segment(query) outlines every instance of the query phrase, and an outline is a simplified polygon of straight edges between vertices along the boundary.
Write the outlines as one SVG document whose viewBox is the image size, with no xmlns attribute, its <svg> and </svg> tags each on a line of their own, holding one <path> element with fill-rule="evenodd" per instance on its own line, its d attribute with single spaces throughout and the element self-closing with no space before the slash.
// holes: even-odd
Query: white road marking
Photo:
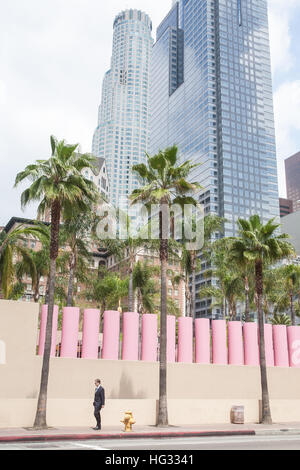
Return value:
<svg viewBox="0 0 300 470">
<path fill-rule="evenodd" d="M 147 440 L 139 439 L 132 441 L 106 441 L 106 445 L 114 447 L 119 449 L 123 447 L 132 447 L 130 446 L 138 447 L 143 446 L 146 444 L 150 446 L 154 445 L 157 446 L 162 446 L 176 444 L 177 447 L 181 445 L 187 445 L 187 444 L 204 446 L 207 445 L 214 445 L 233 444 L 270 442 L 271 441 L 275 442 L 298 441 L 300 447 L 300 436 L 298 440 L 296 435 L 284 436 L 254 436 L 223 436 L 211 438 L 207 437 L 191 438 L 172 438 Z"/>
<path fill-rule="evenodd" d="M 74 442 L 73 445 L 77 446 L 77 447 L 93 449 L 94 450 L 109 450 L 109 449 L 94 445 L 90 444 L 92 445 L 85 444 Z"/>
</svg>

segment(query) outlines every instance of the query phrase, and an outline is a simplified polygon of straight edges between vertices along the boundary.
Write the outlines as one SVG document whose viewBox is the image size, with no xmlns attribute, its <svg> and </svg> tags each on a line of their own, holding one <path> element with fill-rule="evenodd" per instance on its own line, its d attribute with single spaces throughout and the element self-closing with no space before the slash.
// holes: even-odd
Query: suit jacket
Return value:
<svg viewBox="0 0 300 470">
<path fill-rule="evenodd" d="M 99 407 L 104 406 L 105 404 L 105 392 L 104 388 L 100 385 L 100 386 L 95 392 L 94 402 L 93 405 Z"/>
</svg>

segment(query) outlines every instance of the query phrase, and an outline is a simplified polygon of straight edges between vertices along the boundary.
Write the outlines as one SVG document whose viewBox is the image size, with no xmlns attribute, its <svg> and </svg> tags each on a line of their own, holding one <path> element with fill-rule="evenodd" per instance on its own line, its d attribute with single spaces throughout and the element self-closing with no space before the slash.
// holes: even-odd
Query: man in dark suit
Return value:
<svg viewBox="0 0 300 470">
<path fill-rule="evenodd" d="M 103 387 L 102 388 L 100 379 L 96 379 L 95 382 L 95 387 L 96 387 L 95 391 L 95 395 L 93 404 L 94 408 L 94 415 L 96 419 L 97 425 L 94 429 L 95 430 L 101 430 L 101 416 L 100 414 L 101 410 L 105 405 L 105 391 Z"/>
</svg>

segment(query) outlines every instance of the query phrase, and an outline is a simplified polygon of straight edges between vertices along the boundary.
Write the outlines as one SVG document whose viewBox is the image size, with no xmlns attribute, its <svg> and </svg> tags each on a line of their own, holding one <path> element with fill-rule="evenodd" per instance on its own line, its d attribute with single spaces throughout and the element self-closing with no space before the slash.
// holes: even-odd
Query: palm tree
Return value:
<svg viewBox="0 0 300 470">
<path fill-rule="evenodd" d="M 285 287 L 288 293 L 290 303 L 291 321 L 292 326 L 296 326 L 296 317 L 294 305 L 294 297 L 298 292 L 300 288 L 300 266 L 295 265 L 291 264 L 282 268 L 282 273 L 284 280 Z"/>
<path fill-rule="evenodd" d="M 73 305 L 74 282 L 75 277 L 85 282 L 91 259 L 91 236 L 97 222 L 97 218 L 90 209 L 88 212 L 82 215 L 77 214 L 75 210 L 71 217 L 65 218 L 63 227 L 62 228 L 62 238 L 65 245 L 68 246 L 69 250 L 65 252 L 65 259 L 67 266 L 68 277 L 67 298 L 67 306 L 69 307 Z"/>
<path fill-rule="evenodd" d="M 147 164 L 140 164 L 133 167 L 133 169 L 145 183 L 143 187 L 134 191 L 131 196 L 132 204 L 139 203 L 159 205 L 159 229 L 160 251 L 161 277 L 161 309 L 160 332 L 160 362 L 159 397 L 158 426 L 168 426 L 167 395 L 167 372 L 166 349 L 167 317 L 167 278 L 168 256 L 168 243 L 170 236 L 170 228 L 166 229 L 166 221 L 169 220 L 169 210 L 172 203 L 181 205 L 188 204 L 197 205 L 196 201 L 189 195 L 202 187 L 197 183 L 191 183 L 186 180 L 190 175 L 191 171 L 197 166 L 188 161 L 180 165 L 178 162 L 178 150 L 176 145 L 163 151 L 152 157 L 147 155 Z"/>
<path fill-rule="evenodd" d="M 36 274 L 35 279 L 32 280 L 33 299 L 35 303 L 39 302 L 40 296 L 40 282 L 43 277 L 48 278 L 49 276 L 49 269 L 50 265 L 49 260 L 50 238 L 50 232 L 49 227 L 45 225 L 46 226 L 42 226 L 43 233 L 38 237 L 42 245 L 40 251 L 29 250 L 30 256 L 30 262 L 26 259 L 21 259 L 16 265 L 16 276 L 20 283 L 25 274 L 31 276 L 32 268 L 31 266 L 33 262 L 35 268 Z"/>
<path fill-rule="evenodd" d="M 227 306 L 229 309 L 229 317 L 232 318 L 236 317 L 237 303 L 242 297 L 243 293 L 243 287 L 242 278 L 235 263 L 234 265 L 229 257 L 231 240 L 228 238 L 221 238 L 210 244 L 205 251 L 205 256 L 207 260 L 210 257 L 212 267 L 207 271 L 206 276 L 209 277 L 215 277 L 219 284 L 216 286 L 207 285 L 200 290 L 200 297 L 203 298 L 211 297 L 215 299 L 214 305 L 220 306 L 224 320 L 227 316 Z"/>
<path fill-rule="evenodd" d="M 252 215 L 249 220 L 238 219 L 239 233 L 239 237 L 232 243 L 231 250 L 232 255 L 239 258 L 244 257 L 246 262 L 250 261 L 254 263 L 255 277 L 255 287 L 257 303 L 259 326 L 260 348 L 260 363 L 262 396 L 262 424 L 271 424 L 272 422 L 269 398 L 267 375 L 265 352 L 264 323 L 263 300 L 263 284 L 264 264 L 268 263 L 270 264 L 290 256 L 294 251 L 292 245 L 287 242 L 288 234 L 276 234 L 280 225 L 275 223 L 273 218 L 264 225 L 258 215 Z"/>
<path fill-rule="evenodd" d="M 213 273 L 218 279 L 219 283 L 219 287 L 211 286 L 203 287 L 200 291 L 200 297 L 203 298 L 211 297 L 216 299 L 215 304 L 222 308 L 225 304 L 228 305 L 229 315 L 230 320 L 236 320 L 237 312 L 237 304 L 242 296 L 243 290 L 243 284 L 241 278 L 239 274 L 235 273 L 228 269 L 225 273 L 217 270 Z"/>
<path fill-rule="evenodd" d="M 218 232 L 218 233 L 222 232 L 225 220 L 225 219 L 218 216 L 214 214 L 209 214 L 204 217 L 204 240 L 203 253 L 211 252 L 210 251 L 212 244 L 212 237 L 214 233 Z M 191 253 L 191 260 L 192 282 L 192 305 L 193 317 L 195 321 L 196 307 L 196 271 L 197 267 L 201 268 L 201 261 L 197 259 L 197 252 L 193 251 Z"/>
<path fill-rule="evenodd" d="M 272 320 L 271 321 L 272 325 L 278 326 L 277 325 L 291 326 L 291 320 L 289 316 L 287 315 L 282 314 L 280 315 L 275 313 Z"/>
<path fill-rule="evenodd" d="M 45 229 L 40 223 L 33 226 L 27 227 L 23 224 L 21 224 L 10 232 L 8 234 L 3 230 L 0 235 L 0 278 L 2 295 L 6 299 L 10 298 L 13 288 L 13 284 L 15 276 L 14 262 L 14 258 L 19 258 L 27 266 L 27 270 L 32 278 L 32 282 L 35 283 L 37 275 L 35 263 L 32 258 L 32 252 L 22 245 L 26 237 L 30 236 L 38 239 L 45 236 Z"/>
<path fill-rule="evenodd" d="M 137 256 L 143 253 L 145 246 L 145 240 L 139 237 L 140 236 L 135 237 L 131 234 L 130 225 L 130 221 L 129 217 L 126 217 L 127 231 L 127 238 L 124 240 L 112 240 L 110 239 L 102 241 L 102 245 L 108 250 L 109 255 L 114 255 L 118 260 L 121 264 L 124 261 L 128 260 L 129 287 L 128 298 L 128 308 L 132 313 L 134 309 L 134 287 L 133 276 L 134 268 Z"/>
<path fill-rule="evenodd" d="M 85 297 L 89 300 L 97 302 L 100 309 L 102 315 L 107 308 L 112 308 L 117 309 L 117 307 L 121 308 L 122 299 L 128 296 L 129 278 L 121 279 L 117 273 L 113 272 L 107 272 L 100 278 L 98 277 L 90 280 L 90 286 L 85 293 Z"/>
<path fill-rule="evenodd" d="M 138 306 L 137 311 L 142 314 L 154 312 L 156 306 L 155 303 L 155 297 L 158 292 L 157 285 L 153 277 L 159 274 L 159 267 L 150 265 L 146 262 L 143 263 L 139 261 L 136 264 L 133 271 L 133 288 L 134 292 L 137 292 L 137 300 Z"/>
<path fill-rule="evenodd" d="M 36 415 L 34 424 L 35 428 L 47 428 L 46 416 L 47 397 L 52 329 L 56 271 L 56 263 L 59 247 L 59 237 L 61 217 L 67 217 L 75 211 L 84 213 L 91 203 L 95 203 L 97 199 L 97 190 L 95 185 L 90 181 L 82 176 L 82 171 L 87 168 L 93 170 L 96 158 L 88 154 L 75 153 L 78 145 L 67 145 L 64 140 L 59 142 L 52 136 L 50 137 L 52 154 L 48 160 L 39 160 L 34 164 L 28 166 L 16 176 L 15 186 L 27 179 L 31 181 L 30 186 L 22 193 L 21 200 L 22 208 L 34 201 L 39 201 L 38 213 L 41 217 L 47 209 L 51 212 L 50 259 L 49 286 L 49 299 L 45 346 L 41 376 L 41 381 Z"/>
</svg>

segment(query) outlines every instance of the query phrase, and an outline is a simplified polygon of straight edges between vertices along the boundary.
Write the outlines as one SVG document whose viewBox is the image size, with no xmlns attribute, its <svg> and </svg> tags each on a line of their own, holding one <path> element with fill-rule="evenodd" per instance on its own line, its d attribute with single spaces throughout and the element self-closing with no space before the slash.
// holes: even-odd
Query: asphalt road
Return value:
<svg viewBox="0 0 300 470">
<path fill-rule="evenodd" d="M 186 438 L 153 439 L 115 440 L 103 440 L 67 441 L 14 443 L 0 444 L 0 451 L 7 450 L 96 450 L 101 451 L 120 450 L 124 450 L 128 451 L 133 450 L 156 450 L 160 451 L 169 450 L 177 451 L 182 450 L 271 450 L 300 450 L 300 436 L 284 435 L 286 436 L 249 436 Z"/>
</svg>

